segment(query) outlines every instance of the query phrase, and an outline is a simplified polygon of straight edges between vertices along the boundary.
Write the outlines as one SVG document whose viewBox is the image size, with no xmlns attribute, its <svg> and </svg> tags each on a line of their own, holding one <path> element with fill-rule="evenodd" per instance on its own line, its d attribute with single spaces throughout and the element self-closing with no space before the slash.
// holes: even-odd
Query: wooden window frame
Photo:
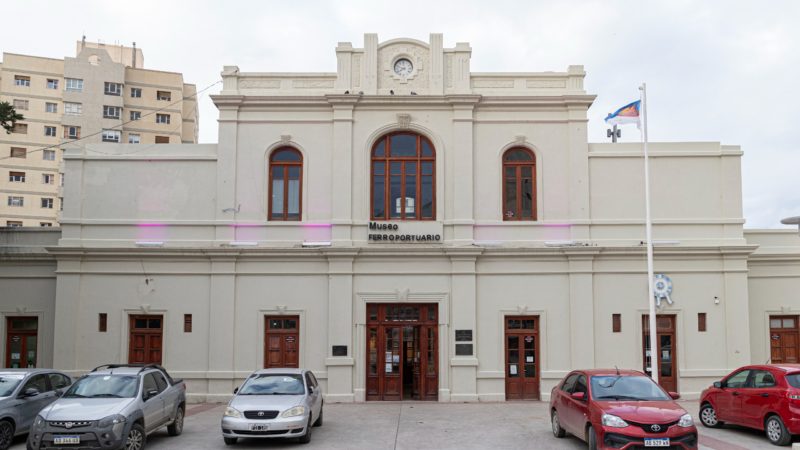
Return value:
<svg viewBox="0 0 800 450">
<path fill-rule="evenodd" d="M 615 333 L 620 333 L 621 331 L 621 314 L 615 313 L 616 314 L 612 314 L 612 332 Z"/>
<path fill-rule="evenodd" d="M 107 332 L 107 313 L 99 313 L 98 316 L 98 332 Z"/>
<path fill-rule="evenodd" d="M 406 131 L 399 131 L 386 134 L 374 142 L 370 154 L 370 202 L 369 207 L 371 220 L 380 221 L 436 221 L 437 211 L 436 148 L 428 138 L 418 133 Z M 391 177 L 390 170 L 392 162 L 401 162 L 400 183 L 401 194 L 406 192 L 406 181 L 405 162 L 416 162 L 415 189 L 415 209 L 413 217 L 406 216 L 405 208 L 405 195 L 402 196 L 402 204 L 400 217 L 391 217 Z M 432 162 L 431 178 L 432 198 L 431 217 L 422 217 L 422 162 Z M 374 212 L 375 179 L 374 169 L 376 162 L 384 162 L 384 217 L 375 217 Z M 391 138 L 398 135 L 409 135 L 416 136 L 416 156 L 391 156 Z M 428 144 L 432 152 L 432 156 L 422 156 L 422 147 L 423 141 Z M 384 146 L 384 156 L 375 156 L 375 150 L 382 142 Z"/>
<path fill-rule="evenodd" d="M 524 147 L 513 147 L 504 152 L 502 158 L 501 181 L 502 202 L 501 207 L 501 215 L 503 221 L 534 221 L 538 220 L 537 206 L 537 184 L 536 157 L 535 153 L 528 148 Z M 524 167 L 530 167 L 531 171 L 531 185 L 532 193 L 531 216 L 527 217 L 522 217 L 522 193 L 521 172 Z M 506 211 L 507 196 L 506 187 L 506 177 L 505 173 L 507 168 L 515 168 L 515 173 L 514 177 L 516 193 L 515 215 L 512 217 L 507 216 Z M 531 161 L 507 161 L 505 156 L 516 151 L 522 151 L 530 155 Z"/>
<path fill-rule="evenodd" d="M 184 314 L 184 333 L 191 333 L 192 331 L 192 314 Z"/>
<path fill-rule="evenodd" d="M 706 332 L 707 330 L 707 314 L 703 312 L 699 313 L 698 314 L 698 332 Z"/>
<path fill-rule="evenodd" d="M 268 169 L 268 221 L 302 221 L 303 211 L 303 193 L 304 161 L 302 153 L 294 147 L 285 146 L 273 150 L 270 154 Z M 300 171 L 299 179 L 298 206 L 298 218 L 289 218 L 288 210 L 289 206 L 288 202 L 289 198 L 289 180 L 288 175 L 290 167 L 299 167 Z M 283 167 L 283 211 L 279 214 L 273 214 L 273 197 L 272 193 L 273 185 L 273 167 Z M 284 151 L 289 151 L 295 153 L 299 156 L 299 161 L 275 161 L 274 156 Z"/>
</svg>

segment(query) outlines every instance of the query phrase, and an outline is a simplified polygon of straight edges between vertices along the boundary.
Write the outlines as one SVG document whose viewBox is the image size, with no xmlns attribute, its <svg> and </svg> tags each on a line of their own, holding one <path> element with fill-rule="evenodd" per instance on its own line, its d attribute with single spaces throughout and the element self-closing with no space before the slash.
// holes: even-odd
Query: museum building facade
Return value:
<svg viewBox="0 0 800 450">
<path fill-rule="evenodd" d="M 48 365 L 77 375 L 107 362 L 160 363 L 187 382 L 192 401 L 223 401 L 252 370 L 267 367 L 305 367 L 315 371 L 328 401 L 355 402 L 378 400 L 491 401 L 549 398 L 551 388 L 573 368 L 615 367 L 645 370 L 649 363 L 642 146 L 635 143 L 587 143 L 587 112 L 595 97 L 583 89 L 584 67 L 571 65 L 565 72 L 471 73 L 471 49 L 465 42 L 445 49 L 441 34 L 431 34 L 429 43 L 407 38 L 380 42 L 375 34 L 366 34 L 363 49 L 339 42 L 336 73 L 246 73 L 231 65 L 223 68 L 221 93 L 212 97 L 219 111 L 219 143 L 145 147 L 120 144 L 65 145 L 65 198 L 61 232 L 19 229 L 0 232 L 1 354 L 6 366 Z M 800 239 L 794 231 L 743 230 L 740 148 L 733 146 L 692 142 L 650 144 L 656 271 L 669 289 L 660 301 L 655 369 L 664 388 L 691 397 L 732 369 L 750 362 L 797 362 L 800 268 Z"/>
</svg>

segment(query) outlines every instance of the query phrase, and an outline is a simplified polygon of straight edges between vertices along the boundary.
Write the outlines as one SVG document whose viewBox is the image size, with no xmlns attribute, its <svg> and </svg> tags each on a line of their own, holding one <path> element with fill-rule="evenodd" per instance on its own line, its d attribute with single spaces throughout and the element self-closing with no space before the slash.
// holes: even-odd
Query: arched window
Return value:
<svg viewBox="0 0 800 450">
<path fill-rule="evenodd" d="M 302 183 L 302 168 L 303 162 L 301 153 L 296 149 L 289 147 L 282 147 L 272 152 L 269 162 L 269 182 L 270 190 L 268 210 L 268 220 L 301 221 Z"/>
<path fill-rule="evenodd" d="M 535 155 L 527 148 L 513 148 L 506 151 L 503 156 L 503 220 L 536 220 L 536 178 Z"/>
<path fill-rule="evenodd" d="M 433 220 L 435 216 L 435 149 L 428 139 L 418 134 L 406 132 L 390 133 L 379 139 L 373 146 L 371 156 L 371 218 L 375 220 Z"/>
</svg>

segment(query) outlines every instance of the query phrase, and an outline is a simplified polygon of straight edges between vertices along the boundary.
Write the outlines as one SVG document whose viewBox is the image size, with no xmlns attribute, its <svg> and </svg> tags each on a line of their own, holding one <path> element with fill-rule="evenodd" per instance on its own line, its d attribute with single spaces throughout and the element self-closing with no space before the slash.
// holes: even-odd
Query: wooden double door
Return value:
<svg viewBox="0 0 800 450">
<path fill-rule="evenodd" d="M 539 316 L 506 316 L 505 321 L 505 391 L 507 400 L 538 400 L 540 396 L 539 361 Z"/>
<path fill-rule="evenodd" d="M 6 324 L 7 335 L 6 338 L 6 356 L 5 367 L 10 368 L 35 368 L 37 364 L 38 350 L 38 317 L 8 317 Z"/>
<path fill-rule="evenodd" d="M 798 357 L 800 342 L 800 317 L 795 315 L 793 316 L 770 316 L 770 362 L 774 364 L 797 364 L 800 360 Z"/>
<path fill-rule="evenodd" d="M 366 400 L 438 400 L 438 306 L 434 304 L 367 304 L 367 348 Z"/>
<path fill-rule="evenodd" d="M 656 337 L 658 348 L 655 352 L 659 383 L 663 388 L 669 392 L 677 392 L 677 365 L 676 316 L 672 315 L 656 315 L 656 328 L 657 332 Z M 650 374 L 651 357 L 654 353 L 650 351 L 649 320 L 649 315 L 642 315 L 643 333 L 642 337 L 643 345 L 643 353 L 644 369 L 645 373 Z"/>
<path fill-rule="evenodd" d="M 299 368 L 299 316 L 265 316 L 265 343 L 264 368 Z"/>
<path fill-rule="evenodd" d="M 129 318 L 129 364 L 162 364 L 163 336 L 163 315 L 131 315 Z"/>
</svg>

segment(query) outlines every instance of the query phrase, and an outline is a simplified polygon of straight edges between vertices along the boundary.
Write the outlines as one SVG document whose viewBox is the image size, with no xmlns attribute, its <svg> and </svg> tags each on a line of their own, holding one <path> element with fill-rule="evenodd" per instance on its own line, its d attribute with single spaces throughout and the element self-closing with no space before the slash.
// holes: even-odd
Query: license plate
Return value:
<svg viewBox="0 0 800 450">
<path fill-rule="evenodd" d="M 54 437 L 54 445 L 73 444 L 80 444 L 80 435 L 61 435 Z"/>
<path fill-rule="evenodd" d="M 269 426 L 265 424 L 251 424 L 250 427 L 250 431 L 267 431 L 269 430 Z"/>
<path fill-rule="evenodd" d="M 644 438 L 644 447 L 670 447 L 670 438 Z"/>
</svg>

